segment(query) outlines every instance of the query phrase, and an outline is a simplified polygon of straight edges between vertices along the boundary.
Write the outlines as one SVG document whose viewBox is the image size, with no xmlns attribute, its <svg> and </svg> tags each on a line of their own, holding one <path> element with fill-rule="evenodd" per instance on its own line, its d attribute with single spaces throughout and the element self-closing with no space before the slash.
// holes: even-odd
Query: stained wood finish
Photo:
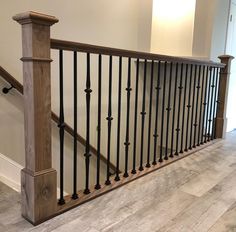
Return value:
<svg viewBox="0 0 236 232">
<path fill-rule="evenodd" d="M 0 65 L 0 76 L 6 81 L 14 87 L 19 93 L 23 94 L 23 85 L 19 82 L 8 72 L 2 67 Z M 74 135 L 74 131 L 66 122 L 65 124 L 65 131 L 72 136 Z M 77 133 L 77 141 L 83 145 L 85 146 L 86 145 L 86 141 L 82 136 Z M 55 114 L 52 110 L 51 115 L 52 113 L 52 119 L 57 125 L 59 122 L 59 118 L 56 113 Z M 97 155 L 97 151 L 96 148 L 91 145 L 90 146 L 90 150 L 93 155 Z M 100 157 L 103 162 L 106 163 L 107 161 L 106 157 L 102 154 L 100 154 Z M 111 162 L 110 167 L 113 173 L 115 172 L 116 168 L 114 164 L 112 163 Z"/>
<path fill-rule="evenodd" d="M 100 54 L 116 56 L 137 58 L 142 59 L 153 60 L 157 60 L 170 62 L 174 62 L 190 64 L 207 65 L 214 67 L 218 67 L 222 68 L 225 67 L 225 64 L 204 60 L 188 58 L 177 57 L 171 56 L 162 55 L 135 51 L 120 49 L 112 48 L 99 46 L 86 44 L 82 43 L 67 41 L 55 39 L 51 39 L 51 48 L 55 49 L 59 49 L 71 51 L 77 51 L 94 54 Z"/>
<path fill-rule="evenodd" d="M 57 201 L 56 190 L 57 189 L 56 170 L 52 169 L 51 138 L 51 107 L 50 64 L 51 60 L 50 55 L 50 26 L 59 21 L 54 17 L 33 12 L 27 12 L 13 17 L 13 19 L 22 25 L 23 55 L 22 59 L 23 63 L 24 93 L 25 140 L 25 167 L 22 171 L 21 176 L 22 215 L 29 221 L 34 224 L 41 222 L 55 213 Z"/>
<path fill-rule="evenodd" d="M 0 76 L 6 81 L 13 86 L 16 90 L 22 94 L 23 94 L 23 85 L 19 82 L 9 73 L 1 66 L 0 67 Z"/>
<path fill-rule="evenodd" d="M 224 65 L 225 63 L 225 67 L 220 71 L 219 85 L 218 100 L 218 104 L 216 117 L 215 121 L 216 125 L 216 130 L 215 134 L 217 138 L 225 138 L 227 122 L 226 113 L 227 104 L 228 90 L 230 74 L 231 62 L 234 58 L 233 56 L 225 55 L 221 56 L 219 56 L 219 58 Z"/>
<path fill-rule="evenodd" d="M 149 168 L 145 168 L 144 170 L 126 178 L 123 178 L 118 182 L 113 181 L 109 186 L 103 186 L 98 190 L 94 190 L 86 196 L 82 191 L 78 192 L 79 200 L 71 200 L 71 196 L 65 197 L 66 203 L 65 205 L 56 206 L 56 171 L 51 168 L 51 123 L 50 68 L 50 48 L 63 50 L 78 51 L 94 54 L 101 54 L 115 56 L 129 57 L 150 60 L 158 60 L 166 62 L 175 62 L 187 64 L 202 65 L 223 68 L 225 64 L 186 58 L 168 56 L 139 52 L 109 48 L 60 40 L 50 39 L 50 26 L 59 21 L 54 17 L 33 12 L 28 12 L 14 17 L 15 20 L 22 24 L 23 40 L 23 60 L 24 81 L 25 117 L 26 151 L 26 167 L 22 172 L 22 215 L 35 225 L 49 218 L 61 213 L 132 181 L 147 174 L 185 157 L 194 152 L 202 149 L 209 145 L 217 142 L 217 140 L 210 142 L 203 146 L 188 152 L 181 156 L 170 159 Z"/>
</svg>

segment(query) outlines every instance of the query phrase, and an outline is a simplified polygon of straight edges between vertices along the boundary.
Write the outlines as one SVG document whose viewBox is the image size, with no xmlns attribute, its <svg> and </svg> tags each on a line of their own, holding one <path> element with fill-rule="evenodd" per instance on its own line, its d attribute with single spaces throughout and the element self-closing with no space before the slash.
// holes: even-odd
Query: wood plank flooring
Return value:
<svg viewBox="0 0 236 232">
<path fill-rule="evenodd" d="M 169 231 L 174 232 L 236 232 L 236 131 L 227 134 L 227 139 L 219 142 L 196 153 L 150 174 L 107 194 L 56 217 L 36 227 L 34 227 L 26 221 L 20 215 L 20 198 L 18 194 L 0 182 L 0 232 L 12 232 L 17 231 L 24 232 L 28 231 L 63 232 L 77 231 L 82 232 L 110 232 L 114 231 L 127 232 L 150 232 L 154 231 L 165 232 Z"/>
</svg>

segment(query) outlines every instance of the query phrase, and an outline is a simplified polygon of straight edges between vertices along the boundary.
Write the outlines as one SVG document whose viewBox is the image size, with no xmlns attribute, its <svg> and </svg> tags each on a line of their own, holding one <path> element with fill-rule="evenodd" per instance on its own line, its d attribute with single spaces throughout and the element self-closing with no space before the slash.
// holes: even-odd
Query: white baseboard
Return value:
<svg viewBox="0 0 236 232">
<path fill-rule="evenodd" d="M 20 192 L 21 187 L 20 184 L 20 174 L 22 168 L 23 170 L 23 166 L 20 165 L 14 161 L 5 156 L 0 153 L 0 181 L 12 188 L 18 192 Z"/>
<path fill-rule="evenodd" d="M 24 167 L 20 165 L 14 161 L 5 156 L 0 153 L 0 181 L 16 191 L 19 192 L 21 191 L 21 171 L 23 168 Z M 59 188 L 57 188 L 57 196 L 58 198 L 60 194 Z M 64 194 L 64 195 L 68 195 L 65 191 Z"/>
</svg>

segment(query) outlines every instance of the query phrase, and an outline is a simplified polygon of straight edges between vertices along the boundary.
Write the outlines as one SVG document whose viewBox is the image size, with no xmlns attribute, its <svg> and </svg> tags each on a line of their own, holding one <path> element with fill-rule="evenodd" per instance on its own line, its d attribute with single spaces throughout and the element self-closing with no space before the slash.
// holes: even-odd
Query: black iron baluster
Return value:
<svg viewBox="0 0 236 232">
<path fill-rule="evenodd" d="M 166 110 L 167 112 L 167 120 L 166 125 L 167 123 L 166 130 L 166 146 L 165 155 L 164 159 L 167 160 L 168 160 L 168 144 L 169 138 L 168 140 L 169 130 L 169 125 L 170 113 L 171 109 L 170 105 L 171 101 L 171 90 L 172 84 L 171 86 L 172 74 L 172 68 L 173 64 L 171 61 L 170 66 L 169 81 L 168 96 L 168 101 Z"/>
<path fill-rule="evenodd" d="M 92 91 L 91 89 L 90 70 L 90 53 L 87 53 L 87 68 L 86 85 L 86 89 L 84 90 L 86 94 L 86 142 L 85 155 L 84 153 L 85 159 L 85 171 L 86 175 L 85 180 L 85 187 L 84 194 L 88 194 L 90 193 L 89 186 L 89 173 L 90 155 L 91 157 L 90 150 L 90 97 Z"/>
<path fill-rule="evenodd" d="M 197 72 L 197 65 L 195 65 L 194 80 L 193 90 L 192 105 L 191 119 L 190 126 L 190 139 L 189 148 L 191 151 L 192 147 L 192 141 L 193 133 L 192 135 L 194 115 L 195 101 L 195 92 L 196 88 Z"/>
<path fill-rule="evenodd" d="M 213 67 L 213 79 L 211 85 L 211 100 L 210 109 L 209 118 L 208 122 L 209 120 L 208 131 L 208 140 L 209 142 L 212 135 L 210 135 L 212 124 L 213 118 L 212 120 L 213 115 L 212 117 L 213 109 L 213 104 L 214 98 L 213 100 L 214 94 L 215 83 L 216 69 L 217 68 Z"/>
<path fill-rule="evenodd" d="M 61 205 L 65 204 L 64 195 L 63 190 L 64 192 L 64 126 L 65 128 L 64 119 L 64 100 L 63 81 L 63 50 L 60 50 L 59 53 L 59 85 L 60 103 L 60 114 L 58 128 L 59 126 L 60 145 L 60 197 L 58 203 Z"/>
<path fill-rule="evenodd" d="M 156 106 L 155 119 L 155 123 L 154 136 L 153 134 L 154 140 L 154 152 L 153 163 L 151 164 L 155 165 L 157 164 L 156 160 L 157 154 L 157 140 L 158 136 L 157 132 L 158 128 L 158 120 L 159 104 L 159 98 L 161 86 L 160 88 L 160 73 L 161 65 L 161 61 L 158 62 L 157 80 L 157 84 L 155 88 L 156 90 Z"/>
<path fill-rule="evenodd" d="M 209 67 L 210 75 L 208 86 L 207 97 L 207 105 L 206 120 L 205 135 L 205 136 L 204 142 L 206 143 L 207 142 L 208 134 L 209 121 L 209 117 L 210 101 L 211 86 L 212 78 L 212 67 Z"/>
<path fill-rule="evenodd" d="M 73 63 L 74 71 L 74 104 L 74 131 L 73 136 L 74 142 L 73 140 L 74 146 L 74 155 L 73 172 L 73 177 L 74 175 L 73 182 L 73 190 L 72 199 L 76 199 L 78 198 L 77 189 L 77 53 L 75 50 L 74 55 L 74 65 Z"/>
<path fill-rule="evenodd" d="M 178 76 L 178 72 L 179 66 L 178 68 L 179 64 L 177 63 L 176 62 L 176 67 L 175 80 L 174 95 L 173 108 L 172 121 L 172 125 L 171 140 L 171 148 L 170 157 L 173 158 L 173 154 L 174 138 L 174 131 L 175 121 L 175 117 L 176 101 L 177 90 Z"/>
<path fill-rule="evenodd" d="M 149 112 L 149 117 L 148 134 L 148 143 L 147 158 L 147 162 L 146 167 L 150 168 L 150 151 L 151 129 L 152 112 L 152 104 L 153 88 L 153 81 L 154 65 L 154 61 L 152 61 L 151 68 L 151 73 L 150 94 Z"/>
<path fill-rule="evenodd" d="M 192 89 L 191 91 L 192 86 L 192 82 L 193 70 L 193 64 L 191 64 L 190 73 L 189 88 L 188 98 L 187 113 L 187 119 L 186 130 L 186 134 L 185 149 L 183 150 L 188 151 L 188 142 L 189 126 L 189 122 L 190 116 L 191 104 L 190 106 L 191 100 L 191 95 Z"/>
<path fill-rule="evenodd" d="M 118 95 L 118 113 L 117 130 L 117 153 L 116 168 L 116 172 L 115 181 L 119 181 L 120 179 L 119 174 L 119 170 L 120 152 L 120 132 L 121 114 L 121 97 L 122 79 L 122 58 L 120 55 L 119 60 L 119 78 Z"/>
<path fill-rule="evenodd" d="M 139 59 L 137 59 L 136 74 L 136 79 L 135 100 L 135 105 L 134 122 L 134 132 L 133 153 L 133 168 L 131 172 L 133 174 L 137 173 L 136 172 L 136 139 L 137 133 L 136 135 L 137 131 L 137 116 L 138 112 L 137 114 L 138 106 L 138 94 L 139 90 L 138 92 L 139 82 Z"/>
<path fill-rule="evenodd" d="M 141 134 L 141 147 L 140 151 L 141 149 L 140 158 L 140 165 L 139 170 L 142 171 L 143 169 L 143 149 L 144 141 L 143 143 L 144 138 L 144 134 L 145 118 L 146 113 L 145 110 L 146 93 L 146 80 L 147 64 L 147 60 L 145 60 L 144 65 L 144 78 L 143 91 L 142 108 L 141 117 L 142 117 Z"/>
<path fill-rule="evenodd" d="M 162 107 L 162 111 L 161 126 L 161 133 L 160 148 L 160 155 L 159 162 L 163 162 L 163 140 L 164 132 L 163 134 L 164 124 L 164 120 L 165 104 L 165 94 L 166 90 L 165 92 L 166 86 L 166 74 L 167 66 L 167 62 L 165 62 L 164 65 L 164 73 L 163 78 L 164 76 L 163 85 L 163 92 Z"/>
<path fill-rule="evenodd" d="M 188 77 L 187 79 L 188 71 L 188 64 L 186 64 L 185 74 L 184 93 L 183 105 L 182 120 L 181 138 L 181 142 L 180 153 L 183 153 L 183 147 L 184 133 L 185 117 L 185 108 L 186 110 L 185 106 L 186 102 L 187 88 L 187 83 Z"/>
<path fill-rule="evenodd" d="M 216 126 L 215 122 L 216 112 L 216 107 L 218 102 L 217 95 L 218 90 L 219 78 L 219 68 L 216 68 L 216 77 L 215 92 L 214 100 L 213 113 L 213 121 L 212 132 L 212 136 L 211 138 L 212 140 L 215 139 L 215 124 Z"/>
<path fill-rule="evenodd" d="M 108 133 L 107 150 L 107 174 L 106 178 L 107 178 L 105 183 L 106 185 L 110 185 L 111 184 L 110 179 L 110 158 L 111 134 L 111 126 L 113 118 L 112 115 L 112 56 L 110 56 L 109 63 L 109 87 L 108 104 L 108 117 L 106 118 L 108 122 Z"/>
<path fill-rule="evenodd" d="M 204 103 L 203 102 L 204 87 L 205 71 L 206 67 L 204 65 L 203 67 L 202 82 L 201 95 L 200 104 L 199 119 L 198 134 L 198 139 L 197 146 L 200 146 L 200 139 L 202 124 L 203 122 L 204 124 L 204 119 L 202 123 L 202 109 Z"/>
<path fill-rule="evenodd" d="M 197 93 L 196 104 L 195 115 L 194 126 L 193 124 L 194 128 L 194 137 L 193 144 L 193 148 L 196 148 L 196 141 L 197 125 L 198 127 L 197 120 L 198 112 L 199 108 L 198 104 L 199 100 L 199 94 L 200 86 L 201 70 L 201 68 L 203 67 L 199 66 L 198 78 L 197 87 L 196 85 Z"/>
<path fill-rule="evenodd" d="M 130 92 L 132 91 L 131 84 L 131 59 L 129 56 L 128 61 L 128 71 L 127 88 L 126 87 L 127 95 L 127 110 L 126 127 L 126 136 L 124 146 L 125 144 L 125 168 L 124 177 L 128 177 L 128 164 L 129 146 L 130 145 L 129 138 L 129 129 L 130 111 Z"/>
<path fill-rule="evenodd" d="M 206 136 L 204 136 L 204 131 L 206 134 L 207 122 L 207 113 L 206 115 L 207 111 L 207 94 L 208 84 L 207 86 L 209 79 L 208 81 L 209 77 L 209 67 L 207 66 L 206 74 L 205 85 L 204 96 L 203 111 L 203 118 L 202 129 L 201 140 L 201 144 L 207 143 L 206 142 Z"/>
<path fill-rule="evenodd" d="M 98 61 L 98 118 L 97 135 L 97 172 L 96 176 L 97 176 L 96 182 L 95 189 L 99 189 L 101 188 L 100 181 L 100 158 L 101 152 L 100 154 L 101 136 L 101 97 L 102 79 L 102 56 L 103 55 L 99 54 Z"/>
<path fill-rule="evenodd" d="M 183 62 L 181 65 L 180 83 L 180 84 L 178 88 L 179 88 L 179 95 L 178 110 L 177 122 L 176 135 L 176 150 L 175 155 L 178 155 L 179 154 L 178 150 L 179 142 L 179 136 L 180 130 L 179 125 L 180 127 L 179 123 L 180 125 L 180 119 L 181 103 L 182 93 L 183 85 L 182 87 L 183 71 Z"/>
</svg>

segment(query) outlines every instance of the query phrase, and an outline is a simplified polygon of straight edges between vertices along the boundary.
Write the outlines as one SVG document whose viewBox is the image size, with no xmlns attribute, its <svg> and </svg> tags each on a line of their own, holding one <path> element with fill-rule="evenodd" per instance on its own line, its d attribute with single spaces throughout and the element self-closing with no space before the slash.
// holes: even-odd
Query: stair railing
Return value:
<svg viewBox="0 0 236 232">
<path fill-rule="evenodd" d="M 14 19 L 22 25 L 23 50 L 23 75 L 24 81 L 26 166 L 22 171 L 22 215 L 33 224 L 37 224 L 69 209 L 114 189 L 173 162 L 205 147 L 224 135 L 226 102 L 231 56 L 221 56 L 221 63 L 161 55 L 117 49 L 52 39 L 50 37 L 50 27 L 59 21 L 54 17 L 33 12 L 28 12 L 14 16 Z M 84 91 L 86 113 L 85 122 L 86 131 L 85 166 L 85 185 L 83 190 L 77 190 L 77 174 L 76 145 L 74 150 L 73 177 L 73 189 L 71 195 L 63 196 L 64 182 L 64 132 L 65 128 L 64 119 L 64 52 L 72 52 L 73 62 L 74 132 L 78 129 L 77 121 L 78 95 L 77 88 L 78 78 L 82 78 L 85 82 Z M 59 122 L 60 144 L 60 199 L 56 199 L 56 191 L 57 183 L 56 172 L 52 167 L 51 140 L 51 90 L 50 65 L 52 61 L 50 55 L 51 49 L 58 51 L 59 60 L 60 112 Z M 95 186 L 90 187 L 90 149 L 91 133 L 97 133 L 97 161 L 96 182 Z M 107 171 L 104 183 L 100 177 L 100 154 L 103 143 L 106 145 Z M 91 98 L 96 92 L 97 112 L 96 116 L 97 126 L 96 131 L 91 131 Z M 105 73 L 103 63 L 106 58 L 108 72 L 106 82 L 106 117 L 102 109 Z M 78 77 L 78 55 L 83 53 L 85 57 L 85 75 Z M 110 162 L 114 152 L 116 160 L 116 172 L 114 176 L 110 175 Z M 92 56 L 96 58 L 97 66 L 96 80 L 91 74 Z M 114 81 L 117 80 L 117 114 L 114 113 Z M 103 121 L 107 123 L 106 133 L 101 134 Z M 97 91 L 93 94 L 93 86 L 95 79 L 97 84 Z M 115 119 L 117 124 L 116 131 L 111 130 Z M 124 165 L 120 174 L 121 158 Z M 112 145 L 115 141 L 116 147 L 115 153 Z M 123 149 L 119 144 L 124 141 Z M 124 69 L 128 69 L 124 78 Z M 123 110 L 125 118 L 121 120 Z M 125 109 L 121 106 L 125 101 Z"/>
</svg>

